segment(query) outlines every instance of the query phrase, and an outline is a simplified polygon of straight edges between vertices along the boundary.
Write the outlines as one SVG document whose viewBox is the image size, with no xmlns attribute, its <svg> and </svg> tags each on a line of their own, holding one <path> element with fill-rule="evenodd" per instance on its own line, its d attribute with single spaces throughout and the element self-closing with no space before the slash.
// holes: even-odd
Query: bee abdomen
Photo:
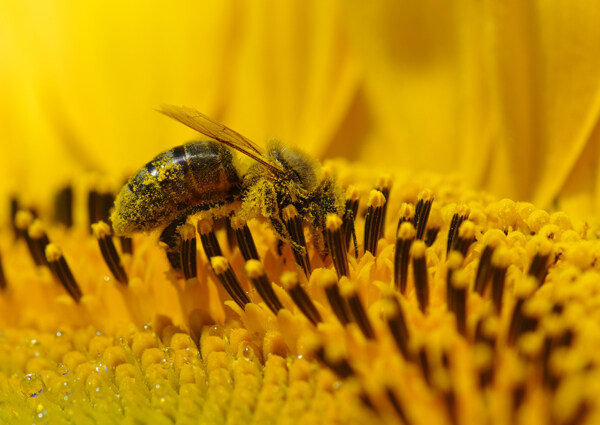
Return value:
<svg viewBox="0 0 600 425">
<path fill-rule="evenodd" d="M 115 203 L 115 210 L 112 216 L 113 226 L 117 234 L 128 234 L 141 231 L 149 231 L 168 223 L 187 209 L 202 204 L 221 203 L 230 198 L 240 185 L 240 177 L 233 163 L 233 157 L 230 149 L 216 142 L 205 141 L 191 143 L 173 148 L 160 154 L 138 171 L 121 190 Z"/>
</svg>

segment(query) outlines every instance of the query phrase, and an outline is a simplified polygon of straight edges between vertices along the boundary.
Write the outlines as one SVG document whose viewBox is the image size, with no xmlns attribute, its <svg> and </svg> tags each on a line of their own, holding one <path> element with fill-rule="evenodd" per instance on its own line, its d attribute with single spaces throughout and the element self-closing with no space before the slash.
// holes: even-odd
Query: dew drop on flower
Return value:
<svg viewBox="0 0 600 425">
<path fill-rule="evenodd" d="M 28 374 L 23 377 L 20 384 L 21 390 L 25 396 L 33 398 L 41 394 L 44 388 L 44 383 L 40 375 L 36 374 Z"/>
<path fill-rule="evenodd" d="M 216 336 L 221 337 L 223 334 L 222 328 L 220 327 L 221 326 L 215 325 L 209 329 L 208 334 L 211 336 Z"/>
<path fill-rule="evenodd" d="M 61 363 L 60 363 L 57 368 L 57 372 L 62 375 L 65 375 L 69 373 L 70 369 L 65 364 Z"/>
<path fill-rule="evenodd" d="M 254 358 L 254 351 L 252 347 L 248 346 L 247 345 L 244 349 L 242 354 L 245 359 L 249 361 L 252 361 Z"/>
</svg>

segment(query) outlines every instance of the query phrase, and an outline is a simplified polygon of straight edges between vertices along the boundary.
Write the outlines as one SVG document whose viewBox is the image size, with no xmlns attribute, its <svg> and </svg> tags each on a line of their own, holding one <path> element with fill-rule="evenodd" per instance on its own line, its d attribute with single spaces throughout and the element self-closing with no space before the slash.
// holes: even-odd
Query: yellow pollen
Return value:
<svg viewBox="0 0 600 425">
<path fill-rule="evenodd" d="M 263 264 L 259 261 L 254 259 L 249 259 L 245 264 L 245 269 L 247 274 L 249 278 L 255 279 L 265 274 L 264 268 Z"/>
<path fill-rule="evenodd" d="M 228 260 L 224 257 L 220 256 L 215 256 L 210 259 L 210 261 L 212 266 L 216 274 L 222 274 L 226 272 L 229 268 L 229 264 Z"/>
<path fill-rule="evenodd" d="M 385 197 L 380 191 L 376 190 L 372 190 L 369 194 L 368 201 L 367 205 L 371 207 L 378 208 L 383 207 L 386 201 Z"/>
<path fill-rule="evenodd" d="M 50 243 L 45 248 L 45 255 L 48 261 L 51 262 L 58 261 L 63 256 L 62 251 L 56 244 Z"/>
<path fill-rule="evenodd" d="M 398 230 L 397 237 L 399 239 L 405 240 L 412 239 L 415 237 L 416 233 L 415 229 L 412 223 L 408 222 L 403 222 Z"/>
<path fill-rule="evenodd" d="M 337 231 L 341 228 L 343 223 L 341 218 L 337 215 L 328 213 L 326 217 L 326 228 L 330 231 Z"/>
<path fill-rule="evenodd" d="M 108 224 L 103 221 L 98 222 L 91 225 L 94 236 L 98 239 L 101 239 L 112 234 L 109 226 L 108 225 Z"/>
<path fill-rule="evenodd" d="M 293 219 L 298 216 L 298 212 L 295 206 L 291 204 L 282 209 L 282 216 L 283 220 L 288 221 Z"/>
</svg>

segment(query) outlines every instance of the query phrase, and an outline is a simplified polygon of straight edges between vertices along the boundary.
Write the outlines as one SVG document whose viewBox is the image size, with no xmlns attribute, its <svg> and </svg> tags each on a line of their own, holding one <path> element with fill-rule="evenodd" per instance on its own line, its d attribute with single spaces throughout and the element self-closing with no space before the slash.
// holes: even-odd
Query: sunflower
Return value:
<svg viewBox="0 0 600 425">
<path fill-rule="evenodd" d="M 13 424 L 162 423 L 468 424 L 491 423 L 581 424 L 599 422 L 597 354 L 600 323 L 596 309 L 600 280 L 600 243 L 595 219 L 598 100 L 598 10 L 591 6 L 453 1 L 444 5 L 380 1 L 370 5 L 336 2 L 176 2 L 159 9 L 135 3 L 75 4 L 57 1 L 41 5 L 24 2 L 0 4 L 2 112 L 2 156 L 10 159 L 2 169 L 2 194 L 8 207 L 0 234 L 0 421 Z M 318 232 L 301 220 L 309 214 L 298 205 L 280 205 L 280 228 L 249 216 L 209 213 L 197 214 L 172 230 L 179 243 L 166 253 L 159 234 L 115 234 L 110 221 L 115 197 L 126 178 L 156 154 L 199 136 L 153 111 L 165 103 L 191 105 L 258 142 L 276 136 L 323 160 L 314 166 L 321 177 L 333 182 L 343 207 L 320 217 Z"/>
</svg>

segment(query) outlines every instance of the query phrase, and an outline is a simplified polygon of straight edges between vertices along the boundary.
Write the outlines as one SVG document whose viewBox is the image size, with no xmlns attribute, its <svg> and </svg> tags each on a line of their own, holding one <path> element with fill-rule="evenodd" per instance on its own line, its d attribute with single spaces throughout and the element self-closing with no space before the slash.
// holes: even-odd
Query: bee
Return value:
<svg viewBox="0 0 600 425">
<path fill-rule="evenodd" d="M 177 228 L 192 215 L 202 212 L 216 218 L 235 214 L 246 221 L 254 218 L 267 220 L 281 240 L 288 241 L 295 251 L 306 250 L 287 232 L 282 213 L 286 206 L 293 205 L 302 219 L 307 223 L 317 247 L 324 253 L 323 233 L 326 215 L 330 213 L 344 215 L 345 201 L 343 192 L 333 177 L 323 177 L 319 162 L 297 149 L 277 142 L 271 142 L 265 150 L 240 134 L 193 109 L 168 105 L 161 108 L 160 112 L 212 139 L 184 144 L 161 153 L 136 172 L 123 187 L 117 195 L 111 221 L 116 235 L 122 236 L 162 229 L 160 240 L 167 245 L 167 256 L 174 269 L 180 269 L 178 247 L 181 241 Z M 235 149 L 251 160 L 245 167 L 234 153 Z"/>
</svg>

